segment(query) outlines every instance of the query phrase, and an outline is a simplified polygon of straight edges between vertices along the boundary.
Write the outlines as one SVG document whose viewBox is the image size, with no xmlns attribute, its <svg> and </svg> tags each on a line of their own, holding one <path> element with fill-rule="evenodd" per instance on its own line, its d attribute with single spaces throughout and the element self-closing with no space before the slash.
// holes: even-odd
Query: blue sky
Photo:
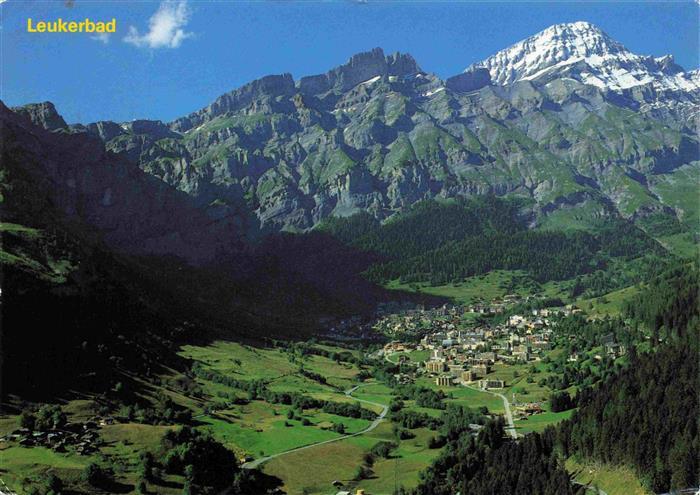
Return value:
<svg viewBox="0 0 700 495">
<path fill-rule="evenodd" d="M 324 72 L 346 61 L 352 54 L 379 46 L 387 52 L 410 52 L 424 70 L 448 77 L 504 48 L 555 23 L 585 20 L 597 25 L 634 52 L 658 56 L 670 53 L 687 69 L 698 68 L 698 3 L 689 0 L 674 2 L 452 2 L 326 1 L 322 2 L 262 1 L 253 2 L 180 0 L 164 6 L 159 2 L 73 0 L 69 8 L 63 0 L 8 0 L 1 4 L 0 98 L 9 106 L 50 99 L 69 123 L 102 120 L 124 121 L 139 118 L 171 120 L 207 105 L 219 95 L 266 74 L 289 72 L 296 77 Z M 38 20 L 117 19 L 117 33 L 105 41 L 84 34 L 34 34 L 26 32 L 27 17 Z"/>
</svg>

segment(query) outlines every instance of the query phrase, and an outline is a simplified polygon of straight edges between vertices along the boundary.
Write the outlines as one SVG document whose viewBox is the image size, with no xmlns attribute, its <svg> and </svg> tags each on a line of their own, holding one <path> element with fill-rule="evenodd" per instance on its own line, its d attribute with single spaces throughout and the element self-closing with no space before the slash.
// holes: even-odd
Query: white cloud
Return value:
<svg viewBox="0 0 700 495">
<path fill-rule="evenodd" d="M 95 35 L 90 37 L 92 39 L 96 41 L 102 42 L 104 44 L 108 44 L 110 40 L 110 34 L 108 33 L 99 33 Z"/>
<path fill-rule="evenodd" d="M 186 0 L 165 0 L 160 5 L 158 9 L 149 20 L 149 28 L 148 32 L 141 35 L 136 27 L 130 26 L 129 31 L 123 41 L 141 47 L 146 47 L 154 49 L 159 48 L 176 48 L 180 46 L 182 41 L 192 36 L 194 34 L 184 30 L 189 21 L 191 12 Z"/>
</svg>

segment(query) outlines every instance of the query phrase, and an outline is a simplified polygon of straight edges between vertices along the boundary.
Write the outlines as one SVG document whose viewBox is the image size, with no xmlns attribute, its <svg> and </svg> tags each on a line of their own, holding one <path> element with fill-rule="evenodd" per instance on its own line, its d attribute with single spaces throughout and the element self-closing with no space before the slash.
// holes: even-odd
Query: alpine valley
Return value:
<svg viewBox="0 0 700 495">
<path fill-rule="evenodd" d="M 268 75 L 220 96 L 208 106 L 170 122 L 147 120 L 67 124 L 50 101 L 9 108 L 0 101 L 1 169 L 2 353 L 0 435 L 0 493 L 329 494 L 354 492 L 372 494 L 652 494 L 698 487 L 698 244 L 700 240 L 700 71 L 685 71 L 672 58 L 637 55 L 589 22 L 554 25 L 444 80 L 422 69 L 412 55 L 372 49 L 325 73 L 294 79 L 290 74 Z"/>
</svg>

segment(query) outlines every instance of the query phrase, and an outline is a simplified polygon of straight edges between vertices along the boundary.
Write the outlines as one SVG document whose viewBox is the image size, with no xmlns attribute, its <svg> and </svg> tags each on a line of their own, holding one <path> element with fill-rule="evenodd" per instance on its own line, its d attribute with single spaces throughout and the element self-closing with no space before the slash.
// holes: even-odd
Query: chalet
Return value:
<svg viewBox="0 0 700 495">
<path fill-rule="evenodd" d="M 544 340 L 537 340 L 533 342 L 532 341 L 532 346 L 534 349 L 541 350 L 551 350 L 552 346 L 551 342 Z"/>
<path fill-rule="evenodd" d="M 577 362 L 582 358 L 582 354 L 579 352 L 574 352 L 568 357 L 567 361 L 572 362 Z"/>
<path fill-rule="evenodd" d="M 509 317 L 508 321 L 508 325 L 511 327 L 517 327 L 525 323 L 525 318 L 521 315 L 513 315 Z"/>
</svg>

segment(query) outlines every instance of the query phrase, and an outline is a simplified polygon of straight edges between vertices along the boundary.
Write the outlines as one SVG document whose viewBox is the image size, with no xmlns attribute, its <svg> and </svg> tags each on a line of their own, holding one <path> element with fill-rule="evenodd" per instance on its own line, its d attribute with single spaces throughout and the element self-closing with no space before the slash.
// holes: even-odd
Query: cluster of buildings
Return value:
<svg viewBox="0 0 700 495">
<path fill-rule="evenodd" d="M 416 372 L 430 375 L 438 386 L 451 386 L 457 384 L 473 384 L 483 389 L 496 389 L 506 387 L 505 381 L 488 376 L 496 363 L 515 364 L 538 360 L 544 352 L 553 349 L 553 323 L 550 318 L 562 312 L 547 309 L 533 310 L 528 314 L 511 316 L 502 323 L 494 326 L 479 326 L 468 328 L 451 320 L 449 316 L 460 309 L 444 307 L 437 311 L 447 317 L 422 332 L 420 342 L 408 342 L 397 340 L 384 345 L 383 354 L 430 350 L 430 357 L 423 362 Z M 416 315 L 403 315 L 404 330 L 410 324 L 415 322 Z"/>
<path fill-rule="evenodd" d="M 0 442 L 17 442 L 20 446 L 27 447 L 41 446 L 51 449 L 56 452 L 66 452 L 69 447 L 80 455 L 89 455 L 96 452 L 101 443 L 99 432 L 99 426 L 113 423 L 112 418 L 93 420 L 82 423 L 67 423 L 59 428 L 42 431 L 35 431 L 25 428 L 20 428 L 5 436 L 0 438 Z"/>
<path fill-rule="evenodd" d="M 621 357 L 627 353 L 627 347 L 623 344 L 617 341 L 614 334 L 610 333 L 600 337 L 600 347 L 602 348 L 602 352 L 597 352 L 591 356 L 598 361 L 602 360 L 604 356 L 614 359 Z M 578 362 L 587 358 L 587 354 L 579 350 L 571 353 L 567 359 L 568 362 Z"/>
<path fill-rule="evenodd" d="M 477 303 L 466 306 L 447 304 L 437 308 L 425 308 L 421 306 L 409 309 L 402 307 L 397 311 L 392 313 L 387 311 L 378 313 L 379 317 L 373 326 L 374 330 L 384 335 L 396 338 L 421 335 L 427 331 L 434 332 L 440 331 L 445 332 L 456 330 L 465 326 L 465 317 L 474 315 L 491 316 L 502 314 L 508 309 L 515 305 L 536 300 L 536 296 L 521 296 L 513 294 L 499 298 L 495 298 L 489 303 Z M 532 310 L 531 314 L 523 315 L 513 315 L 509 320 L 509 326 L 534 328 L 546 326 L 545 320 L 554 316 L 566 316 L 583 311 L 571 304 L 564 307 Z"/>
<path fill-rule="evenodd" d="M 367 320 L 359 316 L 354 316 L 349 318 L 337 320 L 332 318 L 321 318 L 318 323 L 324 330 L 325 336 L 331 340 L 347 342 L 360 341 L 364 342 L 381 340 L 381 336 L 375 332 L 371 323 Z"/>
<path fill-rule="evenodd" d="M 523 298 L 522 296 L 515 294 L 510 294 L 502 297 L 503 298 L 498 297 L 493 299 L 490 303 L 479 303 L 473 304 L 467 307 L 468 312 L 477 313 L 483 315 L 492 315 L 501 314 L 510 306 L 524 302 L 529 302 L 534 296 L 527 296 Z"/>
<path fill-rule="evenodd" d="M 474 384 L 483 389 L 497 389 L 506 387 L 505 381 L 486 377 L 491 373 L 492 367 L 498 359 L 497 354 L 489 351 L 485 352 L 445 353 L 444 349 L 434 348 L 430 359 L 423 363 L 425 372 L 434 378 L 437 385 L 443 387 L 458 384 Z"/>
<path fill-rule="evenodd" d="M 422 306 L 414 309 L 404 309 L 398 313 L 384 314 L 377 320 L 373 327 L 376 332 L 397 338 L 402 337 L 419 335 L 429 331 L 451 331 L 463 325 L 463 317 L 469 312 L 467 308 L 461 306 L 445 305 L 441 307 L 426 309 Z"/>
</svg>

